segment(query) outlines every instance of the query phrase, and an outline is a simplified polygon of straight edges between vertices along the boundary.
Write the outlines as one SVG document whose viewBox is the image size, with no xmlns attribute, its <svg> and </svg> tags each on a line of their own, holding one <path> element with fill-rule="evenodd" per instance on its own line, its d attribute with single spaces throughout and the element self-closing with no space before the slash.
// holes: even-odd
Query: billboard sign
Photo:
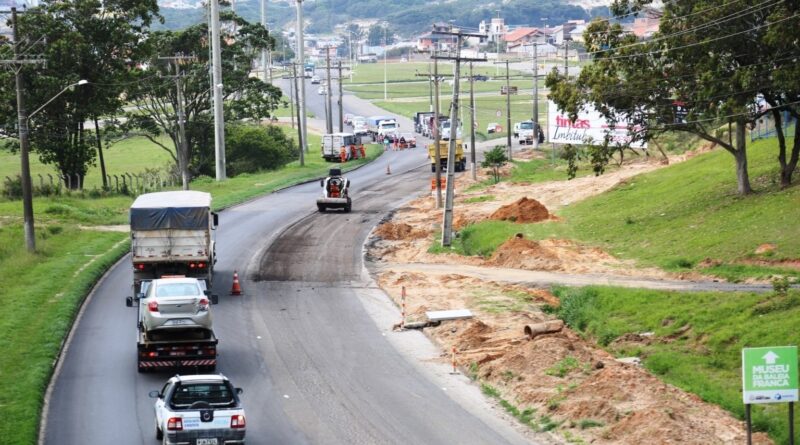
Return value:
<svg viewBox="0 0 800 445">
<path fill-rule="evenodd" d="M 630 142 L 632 138 L 628 131 L 629 122 L 620 120 L 614 127 L 610 127 L 605 118 L 590 105 L 584 105 L 575 122 L 571 122 L 567 113 L 560 111 L 554 102 L 548 100 L 548 141 L 553 143 L 582 145 L 587 144 L 601 144 L 606 136 L 606 134 L 610 134 L 612 144 L 629 144 L 634 148 L 646 148 L 647 144 L 643 141 Z"/>
</svg>

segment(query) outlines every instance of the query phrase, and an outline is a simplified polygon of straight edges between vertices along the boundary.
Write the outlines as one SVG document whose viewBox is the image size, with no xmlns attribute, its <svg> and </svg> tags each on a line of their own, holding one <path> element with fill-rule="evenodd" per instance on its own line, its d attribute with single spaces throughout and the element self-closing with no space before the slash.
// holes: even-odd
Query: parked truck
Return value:
<svg viewBox="0 0 800 445">
<path fill-rule="evenodd" d="M 178 275 L 197 278 L 203 280 L 209 289 L 212 282 L 214 265 L 216 261 L 214 231 L 218 224 L 218 215 L 211 210 L 211 197 L 209 193 L 194 191 L 171 191 L 145 194 L 141 195 L 135 200 L 130 209 L 131 245 L 131 256 L 134 275 L 134 293 L 141 293 L 141 282 L 169 275 Z"/>
<path fill-rule="evenodd" d="M 352 155 L 350 148 L 352 146 L 356 146 L 360 144 L 360 138 L 350 133 L 335 133 L 331 134 L 327 134 L 322 136 L 322 157 L 329 162 L 341 162 L 341 150 L 344 146 L 346 153 L 346 159 L 351 159 Z"/>
<path fill-rule="evenodd" d="M 527 120 L 521 122 L 515 123 L 513 131 L 514 138 L 518 139 L 521 145 L 527 144 L 530 145 L 534 143 L 534 138 L 538 138 L 541 144 L 544 140 L 544 135 L 539 125 L 534 123 L 532 120 Z"/>
<path fill-rule="evenodd" d="M 456 145 L 454 169 L 454 172 L 465 171 L 466 167 L 466 159 L 464 155 L 464 148 L 461 140 L 456 140 Z M 446 171 L 447 169 L 448 156 L 450 141 L 440 141 L 440 154 L 439 161 L 442 171 Z M 436 163 L 435 142 L 428 145 L 429 158 L 431 163 L 431 172 L 436 172 Z"/>
<path fill-rule="evenodd" d="M 396 137 L 399 131 L 399 124 L 395 117 L 387 116 L 372 116 L 367 118 L 366 122 L 367 124 L 367 128 L 374 141 L 379 141 L 387 137 L 392 141 Z"/>
</svg>

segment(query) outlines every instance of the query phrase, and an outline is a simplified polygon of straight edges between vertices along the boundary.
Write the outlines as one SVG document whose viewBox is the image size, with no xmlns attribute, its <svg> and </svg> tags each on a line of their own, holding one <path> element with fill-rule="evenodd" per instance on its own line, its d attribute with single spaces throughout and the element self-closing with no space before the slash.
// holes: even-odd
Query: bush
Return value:
<svg viewBox="0 0 800 445">
<path fill-rule="evenodd" d="M 272 170 L 282 167 L 293 160 L 298 153 L 297 148 L 293 146 L 293 141 L 287 137 L 283 131 L 277 126 L 233 125 L 226 130 L 227 170 L 232 177 L 244 173 L 252 173 L 264 170 Z"/>
</svg>

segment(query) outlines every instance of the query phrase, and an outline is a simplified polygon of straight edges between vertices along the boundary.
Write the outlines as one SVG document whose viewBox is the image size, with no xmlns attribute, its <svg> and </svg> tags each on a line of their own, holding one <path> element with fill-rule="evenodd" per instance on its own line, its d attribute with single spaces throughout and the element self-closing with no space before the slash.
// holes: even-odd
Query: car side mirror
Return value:
<svg viewBox="0 0 800 445">
<path fill-rule="evenodd" d="M 219 216 L 217 213 L 213 213 L 212 211 L 213 224 L 213 228 L 216 228 L 219 224 Z"/>
<path fill-rule="evenodd" d="M 216 294 L 211 294 L 210 296 L 210 300 L 211 304 L 218 304 L 218 302 L 219 296 Z"/>
<path fill-rule="evenodd" d="M 239 395 L 243 394 L 243 389 L 241 388 L 235 388 L 237 394 Z"/>
<path fill-rule="evenodd" d="M 157 390 L 152 390 L 154 391 L 150 391 L 148 395 L 149 395 L 150 398 L 161 398 L 160 392 Z"/>
<path fill-rule="evenodd" d="M 129 296 L 127 297 L 126 298 L 126 306 L 129 307 L 133 307 L 134 297 Z"/>
</svg>

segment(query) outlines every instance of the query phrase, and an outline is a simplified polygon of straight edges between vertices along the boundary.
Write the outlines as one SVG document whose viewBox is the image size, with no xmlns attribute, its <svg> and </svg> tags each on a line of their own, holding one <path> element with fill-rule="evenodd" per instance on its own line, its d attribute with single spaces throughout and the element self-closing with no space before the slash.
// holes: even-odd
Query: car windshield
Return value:
<svg viewBox="0 0 800 445">
<path fill-rule="evenodd" d="M 231 405 L 235 403 L 233 394 L 228 385 L 222 382 L 216 383 L 194 383 L 182 384 L 176 388 L 171 401 L 172 405 L 176 407 L 189 407 L 196 402 L 205 402 L 213 406 L 220 406 Z"/>
<path fill-rule="evenodd" d="M 381 127 L 385 129 L 392 129 L 396 128 L 396 124 L 392 123 L 384 123 L 386 124 L 381 124 Z"/>
<path fill-rule="evenodd" d="M 533 123 L 531 122 L 523 122 L 520 124 L 520 128 L 523 129 L 533 129 Z"/>
<path fill-rule="evenodd" d="M 156 297 L 198 296 L 202 295 L 200 288 L 198 287 L 196 283 L 171 283 L 167 284 L 161 284 L 156 288 Z"/>
</svg>

